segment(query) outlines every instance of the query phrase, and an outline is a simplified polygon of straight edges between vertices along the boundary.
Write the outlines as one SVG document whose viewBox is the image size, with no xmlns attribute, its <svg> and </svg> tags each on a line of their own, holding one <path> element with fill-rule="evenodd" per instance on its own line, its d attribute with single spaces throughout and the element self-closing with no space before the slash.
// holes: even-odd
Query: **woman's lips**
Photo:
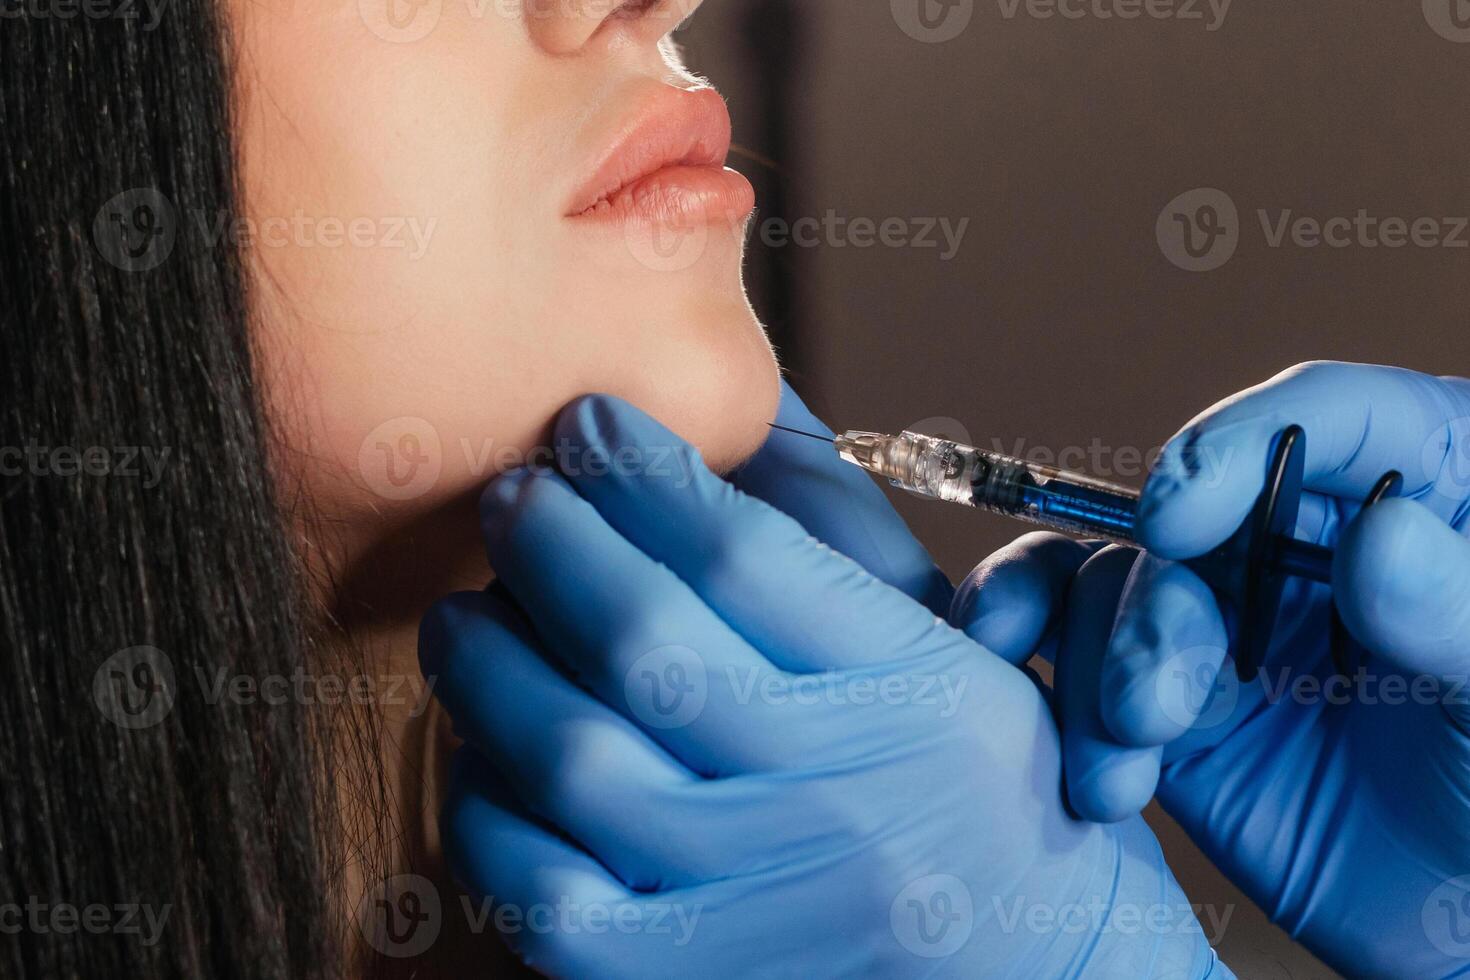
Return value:
<svg viewBox="0 0 1470 980">
<path fill-rule="evenodd" d="M 566 216 L 578 221 L 605 223 L 651 223 L 681 225 L 722 220 L 742 221 L 756 205 L 753 188 L 745 177 L 723 166 L 731 145 L 731 119 L 723 99 L 713 89 L 683 90 L 659 85 L 622 124 L 608 146 L 594 160 L 590 177 L 573 197 Z"/>
<path fill-rule="evenodd" d="M 602 221 L 618 223 L 646 222 L 680 226 L 723 220 L 736 221 L 744 219 L 756 205 L 754 191 L 749 181 L 735 170 L 717 166 L 693 166 L 681 164 L 663 167 L 624 186 L 596 204 L 574 216 L 578 221 Z"/>
</svg>

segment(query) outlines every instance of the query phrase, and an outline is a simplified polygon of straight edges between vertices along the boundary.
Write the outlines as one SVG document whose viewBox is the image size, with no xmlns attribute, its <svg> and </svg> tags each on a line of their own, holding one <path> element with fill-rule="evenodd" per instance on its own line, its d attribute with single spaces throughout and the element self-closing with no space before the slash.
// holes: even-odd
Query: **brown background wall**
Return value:
<svg viewBox="0 0 1470 980">
<path fill-rule="evenodd" d="M 1256 213 L 1412 219 L 1470 216 L 1469 45 L 1440 36 L 1420 3 L 1376 0 L 1236 0 L 1215 31 L 1208 0 L 1192 4 L 1204 19 L 1098 19 L 1087 0 L 1083 19 L 1040 18 L 1006 0 L 954 0 L 948 24 L 964 29 L 946 43 L 927 43 L 907 34 L 918 0 L 711 0 L 682 36 L 693 63 L 727 91 L 743 147 L 775 164 L 741 163 L 762 185 L 762 220 L 837 215 L 848 218 L 970 221 L 960 249 L 949 262 L 935 248 L 853 247 L 850 235 L 834 235 L 816 247 L 752 247 L 752 280 L 763 312 L 802 389 L 830 423 L 844 427 L 896 429 L 933 417 L 952 417 L 978 442 L 1043 451 L 1100 444 L 1125 453 L 1100 457 L 1121 482 L 1142 482 L 1126 451 L 1153 448 L 1209 403 L 1304 359 L 1325 358 L 1395 363 L 1441 374 L 1470 374 L 1470 248 L 1271 247 Z M 1174 867 L 1195 901 L 1238 906 L 1220 948 L 1243 978 L 1333 976 L 1273 928 L 1158 816 Z M 1239 211 L 1237 252 L 1214 272 L 1186 272 L 1168 260 L 1154 230 L 1162 209 L 1179 194 L 1204 186 L 1224 191 Z M 1008 524 L 905 498 L 897 502 L 916 531 L 955 578 L 1017 532 Z"/>
</svg>

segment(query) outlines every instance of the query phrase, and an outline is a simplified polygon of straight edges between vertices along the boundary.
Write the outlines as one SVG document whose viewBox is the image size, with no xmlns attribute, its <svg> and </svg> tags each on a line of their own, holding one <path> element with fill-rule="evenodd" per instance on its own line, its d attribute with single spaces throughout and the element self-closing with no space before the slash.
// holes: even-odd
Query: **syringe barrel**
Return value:
<svg viewBox="0 0 1470 980">
<path fill-rule="evenodd" d="M 974 455 L 967 463 L 975 506 L 1070 534 L 1127 543 L 1134 543 L 1139 496 L 1135 490 L 1084 475 L 995 453 L 973 450 Z"/>
<path fill-rule="evenodd" d="M 844 457 L 916 494 L 971 506 L 1074 535 L 1133 543 L 1139 495 L 1135 490 L 1083 475 L 950 441 L 905 431 L 900 437 L 866 433 L 849 433 L 837 440 Z"/>
</svg>

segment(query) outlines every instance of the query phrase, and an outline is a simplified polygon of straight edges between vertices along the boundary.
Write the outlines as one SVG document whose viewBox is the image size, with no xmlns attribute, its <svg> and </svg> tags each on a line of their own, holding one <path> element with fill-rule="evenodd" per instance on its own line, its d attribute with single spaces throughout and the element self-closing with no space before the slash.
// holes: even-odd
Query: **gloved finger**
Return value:
<svg viewBox="0 0 1470 980">
<path fill-rule="evenodd" d="M 441 822 L 444 851 L 454 877 L 473 896 L 494 902 L 489 919 L 506 943 L 529 966 L 547 976 L 602 976 L 617 959 L 617 945 L 634 941 L 627 931 L 588 928 L 594 918 L 602 922 L 651 922 L 656 896 L 636 895 L 616 881 L 597 860 L 541 824 L 521 806 L 495 769 L 468 749 L 460 749 L 453 760 L 449 794 Z"/>
<path fill-rule="evenodd" d="M 891 661 L 900 650 L 908 659 L 953 642 L 947 627 L 928 610 L 897 589 L 871 576 L 852 560 L 816 543 L 794 519 L 739 491 L 704 467 L 696 450 L 652 418 L 623 401 L 602 395 L 578 399 L 563 412 L 556 427 L 557 440 L 579 458 L 613 460 L 613 465 L 584 466 L 568 477 L 578 492 L 595 506 L 608 523 L 646 554 L 675 573 L 725 621 L 776 665 L 791 671 L 811 673 Z M 617 466 L 616 459 L 654 459 L 670 454 L 681 461 L 678 466 Z"/>
<path fill-rule="evenodd" d="M 537 650 L 534 639 L 519 613 L 497 597 L 464 592 L 441 601 L 428 614 L 421 629 L 420 662 L 460 736 L 503 775 L 527 809 L 567 834 L 635 890 L 659 891 L 758 872 L 818 850 L 830 833 L 830 824 L 818 817 L 828 809 L 834 776 L 817 786 L 766 773 L 714 781 L 697 778 L 626 720 L 556 671 Z M 813 819 L 791 821 L 791 812 L 803 812 Z"/>
<path fill-rule="evenodd" d="M 756 696 L 765 677 L 777 671 L 668 569 L 621 536 L 559 474 L 520 471 L 503 475 L 490 484 L 481 499 L 482 524 L 490 565 L 529 618 L 546 648 L 606 704 L 633 720 L 696 773 L 713 776 L 783 765 L 804 749 L 795 732 L 795 705 Z"/>
<path fill-rule="evenodd" d="M 1013 665 L 1024 664 L 1032 655 L 1053 653 L 1047 641 L 1061 621 L 1071 580 L 1085 562 L 1104 546 L 1100 543 L 1083 543 L 1052 532 L 1034 532 L 1020 538 L 988 557 L 967 576 L 956 592 L 949 617 L 950 624 Z"/>
<path fill-rule="evenodd" d="M 706 832 L 707 821 L 692 819 L 698 798 L 695 791 L 704 783 L 625 719 L 559 673 L 536 651 L 535 642 L 519 613 L 498 598 L 482 593 L 460 593 L 440 601 L 427 614 L 420 628 L 420 664 L 454 723 L 454 731 L 500 770 L 532 812 L 569 834 L 631 888 L 644 891 L 716 878 L 728 873 L 729 861 Z"/>
<path fill-rule="evenodd" d="M 1100 708 L 1102 719 L 1110 735 L 1121 744 L 1138 748 L 1160 746 L 1175 741 L 1194 728 L 1205 710 L 1229 708 L 1214 701 L 1219 677 L 1227 671 L 1226 683 L 1234 683 L 1233 666 L 1227 660 L 1228 635 L 1221 612 L 1211 591 L 1189 568 L 1144 553 L 1135 564 L 1127 582 L 1102 667 Z"/>
<path fill-rule="evenodd" d="M 1360 513 L 1343 534 L 1334 562 L 1334 598 L 1346 626 L 1365 647 L 1406 673 L 1462 682 L 1470 668 L 1470 541 L 1418 502 L 1397 499 L 1384 501 Z M 1458 697 L 1458 704 L 1446 705 L 1462 719 L 1470 719 L 1470 712 Z"/>
<path fill-rule="evenodd" d="M 1086 563 L 1073 580 L 1057 656 L 1055 679 L 1056 703 L 1060 719 L 1065 780 L 1070 806 L 1082 819 L 1112 824 L 1137 814 L 1152 797 L 1159 778 L 1162 750 L 1158 748 L 1129 748 L 1116 743 L 1104 724 L 1100 713 L 1102 668 L 1117 605 L 1136 552 L 1113 546 L 1100 552 Z"/>
<path fill-rule="evenodd" d="M 1464 464 L 1465 440 L 1470 437 L 1470 381 L 1437 378 L 1397 368 L 1323 362 L 1299 366 L 1206 411 L 1169 442 L 1145 489 L 1138 520 L 1140 542 L 1162 557 L 1180 559 L 1206 553 L 1229 538 L 1247 516 L 1263 486 L 1273 440 L 1278 432 L 1293 423 L 1302 426 L 1306 436 L 1305 487 L 1322 493 L 1359 502 L 1386 471 L 1398 471 L 1405 477 L 1405 495 L 1419 497 L 1445 518 L 1470 498 L 1470 472 Z"/>
<path fill-rule="evenodd" d="M 810 535 L 860 564 L 871 574 L 929 607 L 937 615 L 944 615 L 954 589 L 894 509 L 882 491 L 864 471 L 841 460 L 832 445 L 774 430 L 759 453 L 727 477 L 735 487 L 793 517 Z M 809 411 L 785 380 L 776 424 L 800 431 L 831 437 L 831 431 Z"/>
</svg>

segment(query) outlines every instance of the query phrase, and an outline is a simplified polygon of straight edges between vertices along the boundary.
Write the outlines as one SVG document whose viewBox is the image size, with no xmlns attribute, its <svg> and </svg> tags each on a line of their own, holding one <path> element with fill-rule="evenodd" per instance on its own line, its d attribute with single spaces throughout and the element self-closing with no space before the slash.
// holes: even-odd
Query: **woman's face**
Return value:
<svg viewBox="0 0 1470 980">
<path fill-rule="evenodd" d="M 347 526 L 402 524 L 432 511 L 458 507 L 491 477 L 545 444 L 556 410 L 581 392 L 608 392 L 637 403 L 694 442 L 715 466 L 734 464 L 759 445 L 779 395 L 774 359 L 742 287 L 743 224 L 754 204 L 748 182 L 723 167 L 730 121 L 719 97 L 680 67 L 668 36 L 698 0 L 238 0 L 232 14 L 238 65 L 243 184 L 269 400 L 287 439 L 289 478 L 303 482 L 314 509 Z"/>
</svg>

